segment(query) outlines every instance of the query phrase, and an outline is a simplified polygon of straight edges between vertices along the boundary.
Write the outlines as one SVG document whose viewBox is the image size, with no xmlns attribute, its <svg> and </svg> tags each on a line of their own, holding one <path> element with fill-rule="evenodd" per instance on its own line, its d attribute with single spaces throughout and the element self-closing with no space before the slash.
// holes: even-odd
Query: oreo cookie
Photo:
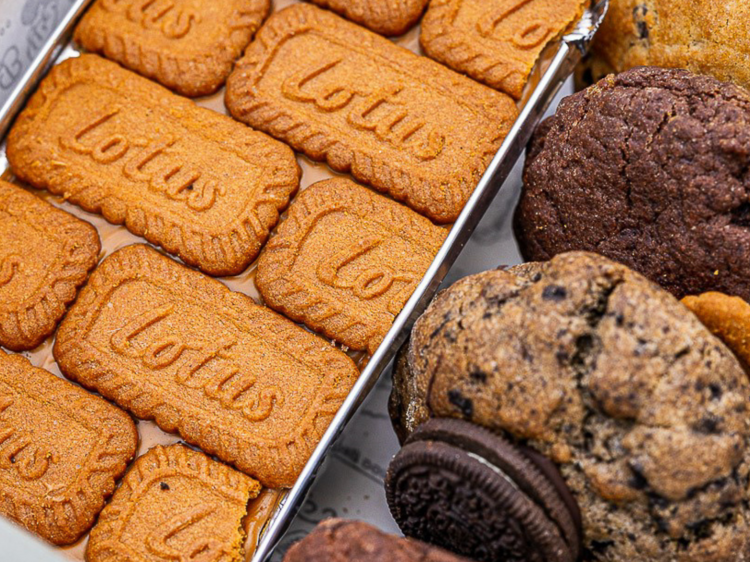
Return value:
<svg viewBox="0 0 750 562">
<path fill-rule="evenodd" d="M 581 548 L 581 515 L 577 504 L 553 463 L 538 453 L 515 445 L 505 439 L 469 422 L 451 419 L 432 419 L 419 427 L 407 440 L 405 445 L 390 464 L 386 480 L 386 495 L 391 512 L 404 534 L 448 549 L 476 560 L 490 562 L 573 562 L 578 559 Z"/>
</svg>

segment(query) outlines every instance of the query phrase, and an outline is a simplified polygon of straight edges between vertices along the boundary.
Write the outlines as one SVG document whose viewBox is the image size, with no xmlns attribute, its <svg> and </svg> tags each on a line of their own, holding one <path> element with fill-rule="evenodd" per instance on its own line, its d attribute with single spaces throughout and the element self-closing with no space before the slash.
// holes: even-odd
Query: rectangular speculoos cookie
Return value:
<svg viewBox="0 0 750 562">
<path fill-rule="evenodd" d="M 383 191 L 437 222 L 454 222 L 518 114 L 510 97 L 477 83 L 324 10 L 305 4 L 296 4 L 269 17 L 227 81 L 226 103 L 233 116 L 282 140 L 316 160 L 324 160 L 337 171 L 350 172 L 357 179 Z"/>
<path fill-rule="evenodd" d="M 66 310 L 66 306 L 75 299 L 77 287 L 84 283 L 90 270 L 97 264 L 101 242 L 94 227 L 51 205 L 19 187 L 0 179 L 0 345 L 15 351 L 32 349 L 42 342 L 54 329 Z"/>
<path fill-rule="evenodd" d="M 443 63 L 519 100 L 531 71 L 545 47 L 553 40 L 557 38 L 575 21 L 581 16 L 590 0 L 432 0 L 422 22 L 420 42 L 428 56 Z"/>
<path fill-rule="evenodd" d="M 112 223 L 125 225 L 129 230 L 212 275 L 240 274 L 253 260 L 298 186 L 300 173 L 293 153 L 288 147 L 235 121 L 173 94 L 162 87 L 93 54 L 67 60 L 52 69 L 17 120 L 9 135 L 7 155 L 14 172 L 26 182 L 57 194 L 91 212 L 99 213 Z"/>
<path fill-rule="evenodd" d="M 86 561 L 91 562 L 113 562 L 117 561 L 148 562 L 185 561 L 244 562 L 242 520 L 247 511 L 248 501 L 258 495 L 260 487 L 256 481 L 229 467 L 183 445 L 177 444 L 166 447 L 157 446 L 138 458 L 109 503 L 102 512 L 90 536 L 86 551 Z"/>
<path fill-rule="evenodd" d="M 89 51 L 101 54 L 184 95 L 192 97 L 211 94 L 221 87 L 231 71 L 233 63 L 240 56 L 269 11 L 270 0 L 97 0 L 85 14 L 75 31 L 74 40 Z"/>
<path fill-rule="evenodd" d="M 290 207 L 287 217 L 281 224 L 259 259 L 256 283 L 267 305 L 353 349 L 374 352 L 430 265 L 446 237 L 447 231 L 402 205 L 345 179 L 334 179 L 317 183 L 302 192 Z"/>
<path fill-rule="evenodd" d="M 263 485 L 272 488 L 291 487 L 359 374 L 351 358 L 326 342 L 265 307 L 258 306 L 247 296 L 231 291 L 221 283 L 178 264 L 145 245 L 133 245 L 117 251 L 99 264 L 58 330 L 53 354 L 64 374 L 88 388 L 94 389 L 140 418 L 154 419 L 164 431 L 179 432 L 184 439 L 260 480 Z"/>
<path fill-rule="evenodd" d="M 55 545 L 71 544 L 90 528 L 136 451 L 138 436 L 133 420 L 124 412 L 100 398 L 42 369 L 32 366 L 25 357 L 0 352 L 0 515 L 7 516 Z"/>
<path fill-rule="evenodd" d="M 316 4 L 322 7 L 330 9 L 359 24 L 363 25 L 376 32 L 388 36 L 401 35 L 410 29 L 417 22 L 429 0 L 311 0 Z"/>
</svg>

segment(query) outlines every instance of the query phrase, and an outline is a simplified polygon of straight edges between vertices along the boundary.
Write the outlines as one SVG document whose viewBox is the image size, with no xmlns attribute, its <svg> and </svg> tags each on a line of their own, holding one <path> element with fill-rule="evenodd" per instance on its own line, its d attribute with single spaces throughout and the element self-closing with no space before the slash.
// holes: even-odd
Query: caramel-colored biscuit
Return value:
<svg viewBox="0 0 750 562">
<path fill-rule="evenodd" d="M 138 437 L 134 423 L 128 415 L 105 401 L 46 371 L 32 366 L 25 357 L 0 352 L 0 514 L 10 518 L 54 544 L 61 545 L 73 543 L 91 527 L 105 500 L 114 490 L 116 482 L 136 452 Z"/>
<path fill-rule="evenodd" d="M 303 191 L 290 207 L 287 217 L 259 259 L 256 282 L 265 302 L 270 306 L 353 349 L 374 352 L 428 268 L 444 241 L 447 231 L 407 208 L 346 179 L 334 179 L 318 183 Z"/>
<path fill-rule="evenodd" d="M 547 44 L 557 38 L 581 15 L 590 0 L 473 0 L 432 0 L 421 26 L 420 43 L 429 56 L 492 87 L 507 93 L 516 99 L 520 99 L 530 73 Z"/>
<path fill-rule="evenodd" d="M 298 186 L 300 172 L 291 149 L 230 119 L 173 94 L 162 87 L 95 55 L 83 55 L 54 67 L 18 119 L 9 136 L 7 155 L 15 173 L 27 182 L 53 192 L 91 212 L 95 212 L 179 256 L 184 261 L 214 275 L 240 274 L 253 260 Z"/>
<path fill-rule="evenodd" d="M 183 445 L 177 444 L 167 447 L 157 446 L 139 458 L 125 476 L 122 484 L 102 513 L 90 536 L 86 551 L 86 561 L 91 562 L 158 562 L 173 561 L 244 562 L 242 520 L 247 511 L 248 501 L 258 495 L 260 487 L 256 481 L 229 467 Z"/>
<path fill-rule="evenodd" d="M 97 263 L 100 246 L 98 234 L 92 226 L 54 207 L 21 188 L 0 180 L 0 294 L 0 345 L 16 351 L 33 349 L 53 331 L 66 310 L 66 305 L 75 299 L 77 287 L 84 283 L 90 269 Z"/>
<path fill-rule="evenodd" d="M 309 4 L 296 4 L 269 17 L 227 81 L 226 103 L 233 116 L 273 135 L 316 160 L 326 160 L 336 171 L 349 172 L 357 179 L 385 192 L 438 222 L 454 222 L 518 114 L 512 99 L 413 53 L 369 31 Z"/>
<path fill-rule="evenodd" d="M 741 298 L 717 292 L 709 292 L 696 296 L 689 296 L 682 299 L 682 303 L 688 307 L 701 321 L 707 328 L 724 342 L 738 357 L 746 368 L 750 368 L 750 304 Z"/>
<path fill-rule="evenodd" d="M 87 50 L 101 54 L 184 95 L 193 97 L 211 94 L 220 88 L 231 71 L 233 62 L 240 57 L 269 10 L 271 0 L 98 0 L 85 14 L 75 32 L 75 41 Z"/>
<path fill-rule="evenodd" d="M 260 480 L 265 487 L 291 487 L 359 374 L 351 358 L 331 345 L 266 308 L 256 305 L 249 297 L 229 290 L 221 283 L 182 266 L 144 245 L 133 245 L 113 253 L 94 272 L 57 332 L 54 355 L 65 375 L 111 399 L 140 418 L 154 419 L 164 431 L 178 431 L 185 439 Z"/>
<path fill-rule="evenodd" d="M 311 0 L 316 4 L 322 7 L 330 9 L 359 24 L 363 25 L 376 32 L 388 36 L 401 35 L 407 31 L 416 24 L 429 0 Z"/>
</svg>

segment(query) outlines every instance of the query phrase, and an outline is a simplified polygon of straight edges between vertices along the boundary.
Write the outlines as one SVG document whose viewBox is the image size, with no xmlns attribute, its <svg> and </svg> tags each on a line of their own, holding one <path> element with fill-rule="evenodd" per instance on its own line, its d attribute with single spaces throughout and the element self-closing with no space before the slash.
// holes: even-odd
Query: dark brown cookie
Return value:
<svg viewBox="0 0 750 562">
<path fill-rule="evenodd" d="M 750 300 L 750 94 L 739 87 L 681 70 L 638 68 L 607 79 L 562 101 L 556 115 L 542 124 L 531 143 L 524 173 L 524 187 L 516 214 L 516 232 L 525 258 L 540 261 L 570 250 L 594 251 L 637 270 L 679 297 L 714 290 Z"/>
<path fill-rule="evenodd" d="M 737 359 L 701 322 L 672 296 L 633 271 L 595 254 L 567 253 L 542 264 L 482 273 L 463 279 L 441 294 L 414 326 L 408 357 L 408 372 L 400 372 L 394 400 L 401 402 L 399 422 L 410 432 L 432 416 L 462 418 L 522 441 L 554 461 L 582 509 L 585 551 L 596 559 L 611 562 L 648 562 L 656 560 L 731 562 L 750 560 L 748 489 L 750 478 L 750 383 Z"/>
<path fill-rule="evenodd" d="M 319 524 L 307 537 L 290 548 L 285 557 L 283 562 L 412 562 L 417 560 L 421 562 L 469 562 L 448 552 L 414 540 L 401 538 L 383 533 L 374 527 L 362 522 L 329 519 Z"/>
<path fill-rule="evenodd" d="M 533 460 L 520 449 L 503 438 L 471 423 L 448 419 L 434 419 L 422 425 L 410 438 L 391 463 L 386 480 L 386 494 L 391 511 L 405 534 L 433 543 L 480 561 L 535 562 L 576 561 L 580 546 L 580 511 L 561 478 L 554 467 L 547 459 L 537 457 Z M 540 470 L 535 461 L 545 465 L 544 471 Z"/>
</svg>

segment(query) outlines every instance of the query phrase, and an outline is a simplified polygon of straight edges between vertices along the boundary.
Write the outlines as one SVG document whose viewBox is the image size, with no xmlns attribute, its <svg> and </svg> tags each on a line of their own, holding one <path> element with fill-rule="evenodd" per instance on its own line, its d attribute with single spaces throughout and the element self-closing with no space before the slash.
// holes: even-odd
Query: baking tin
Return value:
<svg viewBox="0 0 750 562">
<path fill-rule="evenodd" d="M 298 511 L 327 453 L 405 340 L 412 325 L 427 306 L 521 154 L 549 104 L 587 50 L 607 10 L 609 0 L 592 0 L 591 6 L 571 30 L 558 41 L 548 47 L 534 71 L 519 106 L 520 114 L 447 237 L 430 267 L 379 347 L 369 360 L 356 356 L 363 371 L 291 490 L 265 497 L 257 513 L 271 516 L 257 528 L 262 528 L 256 550 L 248 543 L 247 555 L 249 562 L 266 562 Z M 77 54 L 70 40 L 75 23 L 93 0 L 74 0 L 69 12 L 53 33 L 0 110 L 0 139 L 4 138 L 13 121 L 37 85 L 52 65 Z M 120 247 L 144 240 L 131 234 L 122 226 L 111 225 L 100 216 L 87 213 L 46 192 L 34 192 L 48 201 L 93 224 L 100 233 L 105 255 Z M 163 433 L 151 422 L 139 421 L 141 439 L 139 454 L 156 444 L 175 442 L 180 437 Z M 302 189 L 318 181 L 335 175 L 326 166 L 298 156 L 303 172 Z M 52 337 L 38 348 L 26 354 L 34 364 L 61 375 L 51 355 Z M 238 277 L 221 279 L 229 286 L 259 300 L 254 284 L 254 266 Z M 225 113 L 222 92 L 196 101 L 201 105 Z M 418 26 L 396 42 L 418 52 Z M 5 141 L 0 144 L 0 176 L 13 181 L 5 155 Z M 22 531 L 3 527 L 3 542 L 28 540 Z M 85 539 L 71 548 L 63 549 L 68 558 L 82 560 Z M 48 551 L 40 560 L 44 562 L 62 558 Z M 276 10 L 297 0 L 275 0 Z"/>
</svg>

